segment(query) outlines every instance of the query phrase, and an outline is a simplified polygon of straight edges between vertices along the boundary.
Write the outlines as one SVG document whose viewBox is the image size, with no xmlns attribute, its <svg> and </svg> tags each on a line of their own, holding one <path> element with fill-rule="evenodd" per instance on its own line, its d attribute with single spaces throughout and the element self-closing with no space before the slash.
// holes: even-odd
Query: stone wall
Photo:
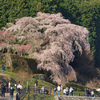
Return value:
<svg viewBox="0 0 100 100">
<path fill-rule="evenodd" d="M 55 100 L 100 100 L 100 97 L 91 97 L 79 96 L 55 96 Z"/>
</svg>

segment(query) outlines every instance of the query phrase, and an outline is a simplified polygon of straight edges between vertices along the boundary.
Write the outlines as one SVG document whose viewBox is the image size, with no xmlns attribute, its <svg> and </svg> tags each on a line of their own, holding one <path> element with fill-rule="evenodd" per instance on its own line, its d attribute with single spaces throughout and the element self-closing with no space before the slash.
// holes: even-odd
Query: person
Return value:
<svg viewBox="0 0 100 100">
<path fill-rule="evenodd" d="M 16 92 L 17 90 L 17 84 L 13 85 L 16 87 Z"/>
<path fill-rule="evenodd" d="M 16 84 L 16 90 L 18 93 L 18 88 L 17 87 L 19 83 L 18 81 Z"/>
<path fill-rule="evenodd" d="M 90 97 L 91 95 L 91 89 L 89 89 L 89 93 L 88 93 Z"/>
<path fill-rule="evenodd" d="M 8 81 L 6 84 L 6 93 L 8 93 Z"/>
<path fill-rule="evenodd" d="M 70 80 L 67 80 L 67 84 L 69 81 Z"/>
<path fill-rule="evenodd" d="M 61 87 L 59 84 L 57 88 L 58 92 L 58 95 L 60 95 Z"/>
<path fill-rule="evenodd" d="M 69 89 L 70 88 L 66 87 L 66 95 L 69 95 Z"/>
<path fill-rule="evenodd" d="M 35 82 L 34 88 L 34 92 L 37 93 L 37 86 Z"/>
<path fill-rule="evenodd" d="M 89 94 L 89 90 L 90 89 L 86 88 L 86 95 L 88 98 Z"/>
<path fill-rule="evenodd" d="M 20 100 L 19 94 L 20 95 L 17 91 L 16 98 L 16 100 Z"/>
<path fill-rule="evenodd" d="M 38 81 L 36 79 L 35 82 L 36 86 L 38 86 Z"/>
<path fill-rule="evenodd" d="M 2 81 L 1 88 L 1 96 L 5 97 L 5 85 Z"/>
<path fill-rule="evenodd" d="M 73 88 L 71 86 L 69 90 L 70 94 L 71 95 L 73 96 Z"/>
<path fill-rule="evenodd" d="M 53 95 L 56 95 L 56 90 L 57 90 L 55 86 L 53 90 Z"/>
<path fill-rule="evenodd" d="M 10 100 L 14 100 L 13 99 L 14 88 L 12 86 L 10 89 Z"/>
<path fill-rule="evenodd" d="M 97 93 L 97 96 L 100 97 L 100 93 Z"/>
<path fill-rule="evenodd" d="M 10 80 L 8 83 L 8 92 L 10 92 L 11 84 Z"/>
<path fill-rule="evenodd" d="M 22 84 L 21 86 L 20 81 L 17 86 L 18 93 L 21 94 Z"/>
<path fill-rule="evenodd" d="M 9 90 L 11 87 L 11 82 L 9 80 L 8 85 Z"/>
<path fill-rule="evenodd" d="M 45 87 L 43 85 L 41 89 L 42 90 L 42 94 L 44 94 L 45 90 Z"/>
<path fill-rule="evenodd" d="M 95 91 L 91 90 L 91 96 L 94 97 L 94 92 Z"/>
<path fill-rule="evenodd" d="M 6 66 L 2 65 L 2 74 L 6 73 L 5 72 L 5 67 Z"/>
<path fill-rule="evenodd" d="M 66 89 L 64 89 L 63 92 L 64 95 L 66 95 Z"/>
<path fill-rule="evenodd" d="M 87 96 L 87 88 L 85 88 L 85 96 Z"/>
</svg>

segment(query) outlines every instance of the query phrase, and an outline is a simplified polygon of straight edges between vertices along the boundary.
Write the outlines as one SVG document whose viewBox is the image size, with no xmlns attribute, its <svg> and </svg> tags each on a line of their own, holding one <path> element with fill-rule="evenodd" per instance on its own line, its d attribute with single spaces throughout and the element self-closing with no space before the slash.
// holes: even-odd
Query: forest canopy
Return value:
<svg viewBox="0 0 100 100">
<path fill-rule="evenodd" d="M 100 53 L 100 45 L 99 47 L 100 39 L 100 33 L 99 35 L 100 27 L 100 1 L 98 0 L 0 0 L 0 29 L 2 29 L 2 27 L 7 27 L 6 24 L 6 23 L 10 22 L 15 23 L 15 19 L 16 19 L 27 16 L 32 16 L 32 17 L 36 16 L 37 12 L 42 11 L 40 12 L 51 13 L 56 13 L 61 12 L 63 16 L 67 19 L 69 19 L 72 23 L 86 27 L 89 31 L 89 40 L 91 47 L 92 52 L 94 52 L 95 60 L 95 66 L 98 67 L 99 67 L 100 63 L 100 57 L 99 59 Z"/>
</svg>

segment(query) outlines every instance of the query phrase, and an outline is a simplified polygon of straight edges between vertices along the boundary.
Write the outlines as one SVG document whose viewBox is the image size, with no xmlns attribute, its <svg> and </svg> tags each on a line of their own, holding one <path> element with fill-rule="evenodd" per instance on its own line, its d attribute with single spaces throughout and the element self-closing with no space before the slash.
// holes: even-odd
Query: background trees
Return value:
<svg viewBox="0 0 100 100">
<path fill-rule="evenodd" d="M 98 0 L 12 0 L 0 0 L 0 28 L 1 28 L 5 26 L 7 22 L 13 22 L 14 24 L 15 19 L 20 18 L 26 16 L 30 16 L 34 17 L 38 11 L 49 13 L 56 13 L 61 12 L 65 18 L 69 19 L 72 23 L 86 27 L 87 27 L 90 32 L 89 37 L 89 41 L 91 46 L 91 50 L 94 52 L 95 56 L 95 63 L 99 68 L 100 62 L 100 45 L 99 47 L 100 39 L 100 33 L 99 35 L 100 29 L 100 1 Z"/>
</svg>

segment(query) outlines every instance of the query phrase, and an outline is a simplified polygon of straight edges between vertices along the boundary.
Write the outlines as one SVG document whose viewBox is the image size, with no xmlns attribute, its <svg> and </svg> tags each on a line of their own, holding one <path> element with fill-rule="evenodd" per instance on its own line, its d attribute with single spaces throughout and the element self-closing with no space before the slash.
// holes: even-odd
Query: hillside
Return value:
<svg viewBox="0 0 100 100">
<path fill-rule="evenodd" d="M 5 82 L 5 83 L 11 80 L 11 77 L 9 75 L 1 74 L 0 75 L 0 84 L 1 82 Z"/>
</svg>

